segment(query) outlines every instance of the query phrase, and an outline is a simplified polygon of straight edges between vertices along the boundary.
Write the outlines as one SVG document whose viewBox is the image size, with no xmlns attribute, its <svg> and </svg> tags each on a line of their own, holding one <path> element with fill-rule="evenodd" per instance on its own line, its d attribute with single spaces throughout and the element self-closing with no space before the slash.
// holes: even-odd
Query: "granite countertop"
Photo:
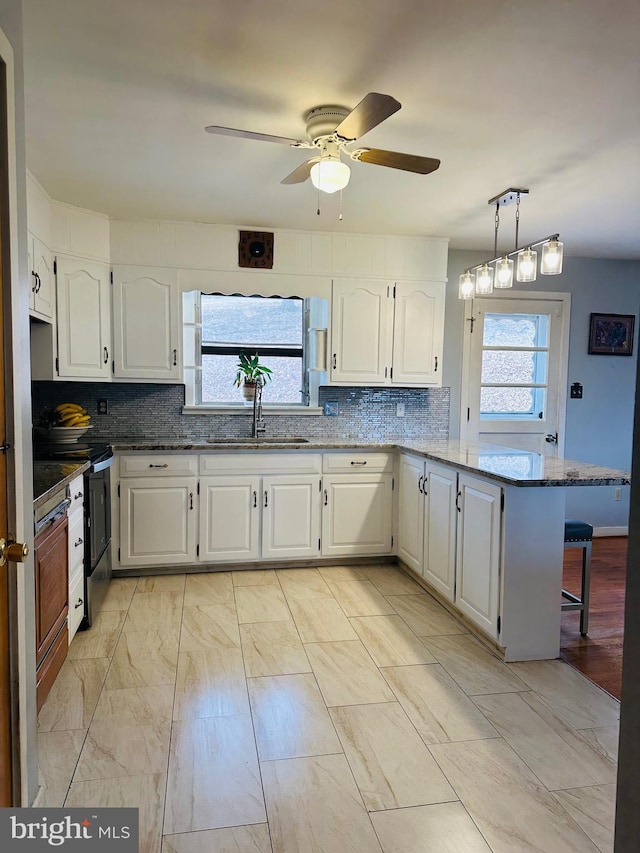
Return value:
<svg viewBox="0 0 640 853">
<path fill-rule="evenodd" d="M 145 440 L 136 438 L 116 440 L 111 446 L 117 451 L 169 452 L 173 451 L 212 452 L 291 450 L 329 451 L 334 450 L 403 451 L 457 467 L 509 485 L 537 487 L 564 486 L 609 486 L 630 484 L 630 472 L 595 465 L 588 463 L 558 458 L 546 457 L 540 454 L 489 444 L 465 442 L 458 440 L 424 440 L 390 439 L 377 442 L 368 442 L 361 439 L 288 439 L 281 441 L 270 437 L 266 439 L 219 439 L 187 443 L 175 438 L 169 439 Z"/>
<path fill-rule="evenodd" d="M 56 490 L 65 486 L 89 468 L 90 463 L 86 461 L 77 463 L 66 461 L 34 461 L 33 468 L 33 490 L 34 498 L 33 507 L 35 511 L 49 499 Z"/>
</svg>

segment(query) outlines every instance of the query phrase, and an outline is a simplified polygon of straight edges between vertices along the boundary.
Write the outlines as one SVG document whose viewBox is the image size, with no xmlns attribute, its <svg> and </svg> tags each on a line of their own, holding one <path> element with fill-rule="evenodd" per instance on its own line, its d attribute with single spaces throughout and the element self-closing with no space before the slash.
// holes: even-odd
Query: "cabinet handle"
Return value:
<svg viewBox="0 0 640 853">
<path fill-rule="evenodd" d="M 327 489 L 324 489 L 324 506 L 327 506 L 328 504 L 328 494 Z"/>
<path fill-rule="evenodd" d="M 333 369 L 336 369 L 337 367 L 337 355 L 335 352 L 333 355 Z"/>
<path fill-rule="evenodd" d="M 177 349 L 173 349 L 173 365 L 176 366 L 177 364 Z"/>
<path fill-rule="evenodd" d="M 35 274 L 36 280 L 36 294 L 40 292 L 41 286 L 41 279 L 38 273 Z"/>
<path fill-rule="evenodd" d="M 418 491 L 423 494 L 424 494 L 422 486 L 422 483 L 424 479 L 424 475 L 420 475 L 418 482 Z"/>
<path fill-rule="evenodd" d="M 82 498 L 83 497 L 83 493 L 81 492 L 74 495 L 74 500 L 77 500 Z"/>
<path fill-rule="evenodd" d="M 350 465 L 366 465 L 367 463 L 367 461 L 366 460 L 362 461 L 352 461 L 354 460 L 350 461 Z"/>
<path fill-rule="evenodd" d="M 168 463 L 160 464 L 156 464 L 150 463 L 148 468 L 168 468 Z"/>
<path fill-rule="evenodd" d="M 83 544 L 83 540 L 80 536 L 74 544 L 74 547 L 78 547 Z"/>
<path fill-rule="evenodd" d="M 435 356 L 434 362 L 434 372 L 437 372 L 438 368 L 438 358 L 439 357 Z"/>
<path fill-rule="evenodd" d="M 455 503 L 456 509 L 459 513 L 461 512 L 461 508 L 459 502 L 459 500 L 462 495 L 461 491 L 458 491 L 456 495 L 456 499 Z"/>
<path fill-rule="evenodd" d="M 105 346 L 103 349 L 104 361 L 105 366 L 107 364 L 109 359 L 109 355 L 107 347 Z"/>
<path fill-rule="evenodd" d="M 74 606 L 74 609 L 77 609 L 83 605 L 83 603 L 84 603 L 82 598 L 79 598 L 77 602 Z"/>
<path fill-rule="evenodd" d="M 268 493 L 266 489 L 264 492 L 264 506 L 265 508 L 268 507 Z"/>
<path fill-rule="evenodd" d="M 257 506 L 257 492 L 255 489 L 253 492 L 253 507 L 256 508 Z"/>
<path fill-rule="evenodd" d="M 193 492 L 190 492 L 189 494 L 190 502 L 189 509 L 192 510 L 193 510 Z"/>
<path fill-rule="evenodd" d="M 34 270 L 31 273 L 33 281 L 32 290 L 33 294 L 37 292 L 37 275 Z"/>
</svg>

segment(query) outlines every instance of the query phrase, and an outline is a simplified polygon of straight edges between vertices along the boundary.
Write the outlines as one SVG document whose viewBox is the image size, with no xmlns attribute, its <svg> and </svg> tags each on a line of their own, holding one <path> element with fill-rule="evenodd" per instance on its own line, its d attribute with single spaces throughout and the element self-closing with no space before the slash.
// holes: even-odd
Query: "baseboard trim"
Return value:
<svg viewBox="0 0 640 853">
<path fill-rule="evenodd" d="M 628 536 L 629 531 L 628 526 L 621 526 L 617 527 L 594 527 L 593 534 L 594 537 L 617 537 Z"/>
</svg>

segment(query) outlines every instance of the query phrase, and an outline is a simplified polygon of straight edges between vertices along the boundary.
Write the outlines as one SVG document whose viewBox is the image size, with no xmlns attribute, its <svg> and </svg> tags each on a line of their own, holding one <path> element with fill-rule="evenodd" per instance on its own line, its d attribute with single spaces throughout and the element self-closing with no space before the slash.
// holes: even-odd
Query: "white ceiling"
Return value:
<svg viewBox="0 0 640 853">
<path fill-rule="evenodd" d="M 522 204 L 520 243 L 560 232 L 568 254 L 640 259 L 640 3 L 636 0 L 352 0 L 111 0 L 106 4 L 79 0 L 24 0 L 27 165 L 53 197 L 122 218 L 154 218 L 286 228 L 446 236 L 454 247 L 492 250 L 494 221 L 486 200 L 511 186 L 531 189 Z M 317 196 L 310 182 L 284 187 L 279 181 L 311 155 L 286 146 L 209 135 L 202 129 L 209 123 L 304 139 L 303 113 L 312 106 L 332 102 L 352 107 L 370 90 L 391 94 L 403 104 L 401 110 L 361 139 L 363 144 L 442 159 L 440 170 L 426 177 L 353 162 L 351 182 L 343 194 L 344 222 L 338 223 L 339 198 L 323 195 L 321 216 L 316 216 Z M 502 210 L 501 249 L 514 247 L 514 207 Z"/>
</svg>

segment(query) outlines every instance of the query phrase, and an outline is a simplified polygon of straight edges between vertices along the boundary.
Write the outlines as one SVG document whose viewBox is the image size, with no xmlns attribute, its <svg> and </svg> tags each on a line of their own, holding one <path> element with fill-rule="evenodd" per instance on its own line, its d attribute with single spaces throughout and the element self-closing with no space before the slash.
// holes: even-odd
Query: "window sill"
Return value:
<svg viewBox="0 0 640 853">
<path fill-rule="evenodd" d="M 182 415 L 234 415 L 246 417 L 252 417 L 252 405 L 235 404 L 221 405 L 182 406 Z M 320 407 L 308 406 L 264 405 L 262 409 L 264 417 L 279 416 L 322 416 L 324 410 Z"/>
</svg>

